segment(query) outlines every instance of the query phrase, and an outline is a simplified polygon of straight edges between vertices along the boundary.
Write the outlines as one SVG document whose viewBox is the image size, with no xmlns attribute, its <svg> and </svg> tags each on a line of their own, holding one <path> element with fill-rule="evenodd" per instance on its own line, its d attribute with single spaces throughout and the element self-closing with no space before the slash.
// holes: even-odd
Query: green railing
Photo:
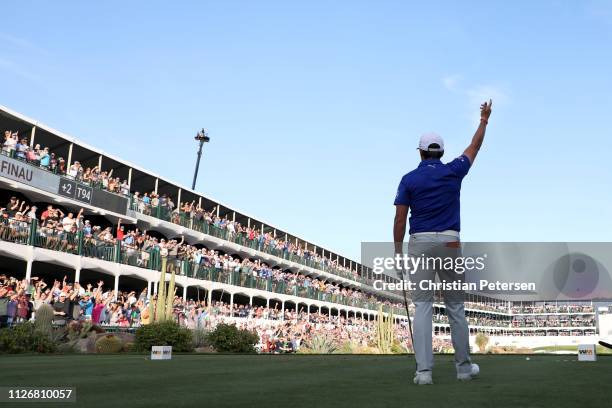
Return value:
<svg viewBox="0 0 612 408">
<path fill-rule="evenodd" d="M 161 270 L 161 255 L 158 248 L 151 248 L 144 251 L 124 245 L 119 242 L 113 243 L 100 240 L 85 235 L 82 231 L 70 232 L 39 226 L 37 220 L 30 222 L 2 219 L 0 223 L 0 240 L 74 254 L 157 271 Z M 300 281 L 292 282 L 254 275 L 252 269 L 240 267 L 232 271 L 207 266 L 186 260 L 172 258 L 167 260 L 167 271 L 174 272 L 178 275 L 199 279 L 294 296 L 316 300 L 375 310 L 378 306 L 377 302 L 349 297 L 338 294 L 326 293 L 304 284 Z"/>
<path fill-rule="evenodd" d="M 356 276 L 350 272 L 328 265 L 322 261 L 318 261 L 314 259 L 296 255 L 290 252 L 286 249 L 280 249 L 255 239 L 250 239 L 242 233 L 231 233 L 226 229 L 221 228 L 215 224 L 211 224 L 203 219 L 198 220 L 181 211 L 180 213 L 173 212 L 167 207 L 158 205 L 156 206 L 147 205 L 141 208 L 132 196 L 130 207 L 134 211 L 183 226 L 190 229 L 252 249 L 307 266 L 316 269 L 324 271 L 351 280 L 366 284 L 371 284 L 368 280 L 360 276 Z"/>
</svg>

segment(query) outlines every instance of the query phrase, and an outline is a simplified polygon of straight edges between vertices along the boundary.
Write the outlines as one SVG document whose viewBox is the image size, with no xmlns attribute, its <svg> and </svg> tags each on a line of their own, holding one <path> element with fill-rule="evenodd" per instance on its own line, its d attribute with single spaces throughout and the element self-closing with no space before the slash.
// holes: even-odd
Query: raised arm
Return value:
<svg viewBox="0 0 612 408">
<path fill-rule="evenodd" d="M 469 146 L 465 150 L 463 154 L 467 156 L 471 163 L 473 163 L 483 142 L 489 117 L 490 117 L 492 104 L 492 100 L 488 100 L 490 101 L 482 104 L 480 108 L 481 112 L 480 122 L 478 127 L 475 133 Z"/>
<path fill-rule="evenodd" d="M 409 207 L 406 205 L 396 205 L 396 213 L 395 215 L 393 232 L 395 248 L 395 253 L 402 253 L 402 248 L 405 235 L 406 231 L 407 220 Z"/>
</svg>

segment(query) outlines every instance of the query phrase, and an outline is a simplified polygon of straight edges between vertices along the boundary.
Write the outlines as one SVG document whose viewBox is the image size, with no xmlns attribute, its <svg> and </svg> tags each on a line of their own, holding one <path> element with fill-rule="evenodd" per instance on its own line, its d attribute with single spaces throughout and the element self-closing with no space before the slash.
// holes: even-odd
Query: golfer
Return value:
<svg viewBox="0 0 612 408">
<path fill-rule="evenodd" d="M 492 101 L 482 103 L 480 110 L 480 123 L 470 143 L 461 156 L 445 164 L 440 161 L 444 153 L 444 142 L 439 135 L 432 133 L 424 134 L 420 139 L 418 148 L 421 159 L 419 166 L 404 176 L 400 183 L 395 200 L 396 212 L 394 223 L 394 240 L 396 253 L 402 253 L 408 214 L 410 209 L 410 223 L 408 253 L 409 257 L 424 257 L 434 259 L 455 259 L 461 256 L 460 241 L 460 195 L 461 183 L 472 165 L 483 142 L 489 117 L 491 113 Z M 452 270 L 441 268 L 439 262 L 428 262 L 414 271 L 409 271 L 409 279 L 415 283 L 412 299 L 415 306 L 413 346 L 417 364 L 417 369 L 414 380 L 415 384 L 432 384 L 432 371 L 434 363 L 432 348 L 432 317 L 434 297 L 434 291 L 419 284 L 438 281 L 455 282 L 462 281 L 463 275 Z M 471 363 L 469 352 L 469 331 L 464 309 L 464 292 L 459 290 L 442 291 L 451 330 L 452 343 L 455 351 L 455 362 L 458 380 L 464 381 L 471 380 L 479 371 L 478 366 Z"/>
</svg>

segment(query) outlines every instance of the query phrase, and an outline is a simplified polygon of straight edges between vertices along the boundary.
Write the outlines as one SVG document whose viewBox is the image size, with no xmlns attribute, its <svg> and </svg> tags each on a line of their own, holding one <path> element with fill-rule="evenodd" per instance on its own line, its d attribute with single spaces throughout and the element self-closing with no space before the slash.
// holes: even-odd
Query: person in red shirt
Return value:
<svg viewBox="0 0 612 408">
<path fill-rule="evenodd" d="M 122 219 L 119 219 L 118 221 L 117 234 L 116 236 L 117 240 L 122 241 L 123 241 L 124 237 L 124 228 L 121 224 Z"/>
</svg>

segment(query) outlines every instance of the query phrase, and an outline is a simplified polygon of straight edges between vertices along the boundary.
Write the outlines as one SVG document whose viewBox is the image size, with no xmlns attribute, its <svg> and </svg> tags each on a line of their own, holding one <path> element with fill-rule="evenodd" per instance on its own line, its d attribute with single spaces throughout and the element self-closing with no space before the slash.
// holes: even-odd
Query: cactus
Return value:
<svg viewBox="0 0 612 408">
<path fill-rule="evenodd" d="M 155 315 L 151 322 L 159 322 L 165 320 L 165 307 L 166 301 L 165 297 L 166 287 L 165 278 L 167 263 L 167 257 L 162 257 L 162 262 L 160 280 L 158 285 L 158 289 L 156 306 Z"/>
<path fill-rule="evenodd" d="M 384 317 L 382 305 L 379 305 L 378 312 L 376 327 L 377 333 L 377 344 L 378 348 L 382 354 L 391 354 L 394 341 L 393 313 L 392 308 L 386 318 Z"/>
<path fill-rule="evenodd" d="M 154 301 L 152 300 L 149 305 L 149 322 L 151 323 L 164 321 L 173 319 L 173 307 L 175 291 L 175 270 L 171 272 L 168 288 L 166 288 L 166 279 L 167 257 L 163 256 L 161 263 L 161 273 L 158 288 L 157 299 Z"/>
<path fill-rule="evenodd" d="M 170 281 L 167 293 L 167 302 L 165 306 L 166 308 L 166 314 L 165 319 L 170 321 L 173 320 L 173 307 L 175 292 L 175 272 L 173 268 L 171 275 Z"/>
<path fill-rule="evenodd" d="M 151 298 L 149 302 L 148 309 L 148 314 L 147 319 L 148 317 L 148 323 L 145 322 L 145 320 L 144 311 L 142 316 L 143 320 L 143 324 L 150 324 L 154 321 L 155 315 L 155 306 L 156 300 L 152 298 Z"/>
<path fill-rule="evenodd" d="M 123 350 L 123 343 L 121 339 L 117 336 L 113 334 L 107 334 L 96 340 L 95 345 L 95 349 L 97 353 L 117 353 Z"/>
<path fill-rule="evenodd" d="M 52 323 L 54 319 L 54 310 L 52 306 L 45 303 L 40 306 L 36 311 L 35 318 L 35 330 L 39 331 L 48 335 L 51 335 L 52 327 Z"/>
</svg>

